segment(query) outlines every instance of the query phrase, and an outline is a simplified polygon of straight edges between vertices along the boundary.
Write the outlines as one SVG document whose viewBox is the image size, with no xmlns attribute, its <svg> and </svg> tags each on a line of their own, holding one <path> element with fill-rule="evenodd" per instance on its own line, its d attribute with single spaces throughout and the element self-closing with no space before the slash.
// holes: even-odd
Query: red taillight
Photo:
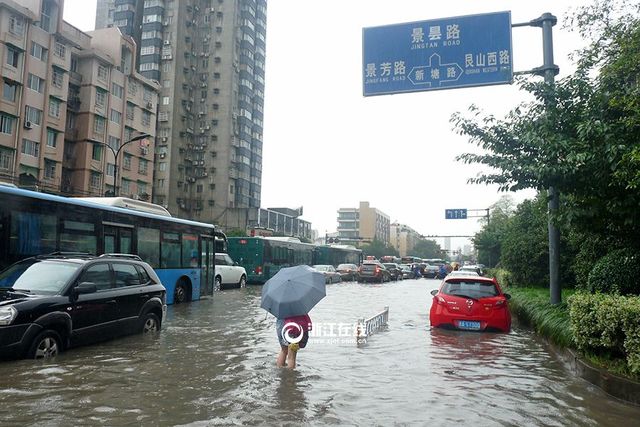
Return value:
<svg viewBox="0 0 640 427">
<path fill-rule="evenodd" d="M 254 271 L 256 272 L 254 273 L 259 275 L 262 274 L 262 268 L 263 267 L 260 266 L 256 267 Z"/>
<path fill-rule="evenodd" d="M 496 300 L 495 307 L 498 308 L 505 306 L 506 302 L 506 299 L 501 299 L 497 301 Z"/>
<path fill-rule="evenodd" d="M 380 269 L 377 265 L 375 269 L 375 274 L 378 274 L 380 271 Z"/>
<path fill-rule="evenodd" d="M 434 298 L 438 304 L 446 305 L 447 302 L 446 301 L 443 297 L 439 296 L 435 296 Z"/>
</svg>

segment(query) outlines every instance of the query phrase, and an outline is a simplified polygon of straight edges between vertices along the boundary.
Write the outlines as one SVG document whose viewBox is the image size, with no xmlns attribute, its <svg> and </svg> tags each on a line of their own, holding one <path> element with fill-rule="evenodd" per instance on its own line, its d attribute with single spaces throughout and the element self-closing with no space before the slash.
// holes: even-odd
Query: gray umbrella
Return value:
<svg viewBox="0 0 640 427">
<path fill-rule="evenodd" d="M 282 318 L 307 314 L 320 300 L 326 296 L 325 278 L 324 274 L 306 265 L 298 266 L 280 269 L 275 275 L 264 284 L 262 291 L 261 307 L 268 311 L 278 318 Z"/>
</svg>

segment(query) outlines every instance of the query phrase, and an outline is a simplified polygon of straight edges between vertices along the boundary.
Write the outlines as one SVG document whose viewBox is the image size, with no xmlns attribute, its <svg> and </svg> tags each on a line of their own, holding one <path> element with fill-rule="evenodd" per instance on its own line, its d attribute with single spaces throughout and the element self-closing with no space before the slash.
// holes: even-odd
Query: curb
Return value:
<svg viewBox="0 0 640 427">
<path fill-rule="evenodd" d="M 575 351 L 564 348 L 560 348 L 551 343 L 547 339 L 543 339 L 555 355 L 559 357 L 572 372 L 581 378 L 598 387 L 606 393 L 625 402 L 640 406 L 640 382 L 615 375 L 601 368 L 596 367 L 581 358 Z"/>
</svg>

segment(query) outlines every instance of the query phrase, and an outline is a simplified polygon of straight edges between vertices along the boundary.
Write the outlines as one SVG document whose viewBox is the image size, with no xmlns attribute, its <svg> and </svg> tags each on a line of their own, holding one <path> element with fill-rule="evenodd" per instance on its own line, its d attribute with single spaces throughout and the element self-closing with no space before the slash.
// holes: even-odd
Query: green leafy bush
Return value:
<svg viewBox="0 0 640 427">
<path fill-rule="evenodd" d="M 572 332 L 576 346 L 581 350 L 600 354 L 619 355 L 625 357 L 630 371 L 636 374 L 640 373 L 640 297 L 630 297 L 608 294 L 576 293 L 569 298 L 569 312 Z"/>
<path fill-rule="evenodd" d="M 631 294 L 636 295 L 640 295 L 640 285 L 638 278 L 640 275 L 640 257 L 635 252 L 628 249 L 620 249 L 609 253 L 598 260 L 589 274 L 588 283 L 588 287 L 591 292 L 614 293 L 614 294 L 627 295 Z"/>
</svg>

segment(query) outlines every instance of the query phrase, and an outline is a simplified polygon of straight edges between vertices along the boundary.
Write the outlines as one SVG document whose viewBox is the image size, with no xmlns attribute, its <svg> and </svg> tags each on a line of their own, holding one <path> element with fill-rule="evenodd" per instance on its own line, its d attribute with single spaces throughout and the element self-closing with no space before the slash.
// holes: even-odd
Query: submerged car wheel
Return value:
<svg viewBox="0 0 640 427">
<path fill-rule="evenodd" d="M 245 288 L 246 286 L 246 276 L 242 275 L 239 282 L 239 287 L 241 288 Z"/>
<path fill-rule="evenodd" d="M 27 357 L 33 359 L 47 359 L 55 357 L 62 351 L 62 341 L 60 336 L 56 331 L 50 330 L 45 330 L 36 336 L 27 354 Z"/>
<path fill-rule="evenodd" d="M 221 276 L 216 276 L 215 279 L 214 287 L 214 291 L 218 291 L 222 290 L 222 287 Z"/>
<path fill-rule="evenodd" d="M 146 313 L 142 320 L 142 332 L 143 334 L 160 331 L 161 326 L 160 321 L 157 315 L 153 313 Z"/>
</svg>

